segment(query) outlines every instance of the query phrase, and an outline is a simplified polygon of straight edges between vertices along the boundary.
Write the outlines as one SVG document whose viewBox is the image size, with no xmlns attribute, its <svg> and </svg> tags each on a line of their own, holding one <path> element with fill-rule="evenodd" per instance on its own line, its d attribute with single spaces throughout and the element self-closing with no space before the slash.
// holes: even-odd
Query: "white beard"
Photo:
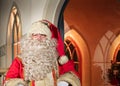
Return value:
<svg viewBox="0 0 120 86">
<path fill-rule="evenodd" d="M 20 56 L 22 59 L 22 60 L 24 67 L 24 72 L 25 80 L 41 80 L 45 78 L 47 74 L 51 72 L 53 68 L 54 67 L 56 66 L 56 62 L 58 57 L 58 53 L 56 49 L 57 44 L 55 43 L 57 43 L 55 39 L 40 41 L 31 39 L 31 38 L 24 37 L 21 41 L 21 52 L 22 52 Z"/>
</svg>

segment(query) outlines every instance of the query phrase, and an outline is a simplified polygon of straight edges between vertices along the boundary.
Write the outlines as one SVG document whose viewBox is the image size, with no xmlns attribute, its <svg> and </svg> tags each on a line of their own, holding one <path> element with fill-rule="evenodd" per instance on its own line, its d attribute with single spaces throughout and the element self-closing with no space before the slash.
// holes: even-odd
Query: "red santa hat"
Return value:
<svg viewBox="0 0 120 86">
<path fill-rule="evenodd" d="M 28 32 L 29 35 L 33 34 L 31 33 L 36 33 L 45 34 L 46 35 L 48 39 L 55 38 L 57 39 L 57 45 L 58 43 L 57 48 L 60 58 L 59 56 L 59 63 L 62 65 L 68 62 L 68 58 L 65 54 L 64 49 L 64 43 L 59 32 L 58 28 L 50 22 L 46 20 L 41 20 L 43 21 L 39 21 L 32 24 L 31 28 Z"/>
</svg>

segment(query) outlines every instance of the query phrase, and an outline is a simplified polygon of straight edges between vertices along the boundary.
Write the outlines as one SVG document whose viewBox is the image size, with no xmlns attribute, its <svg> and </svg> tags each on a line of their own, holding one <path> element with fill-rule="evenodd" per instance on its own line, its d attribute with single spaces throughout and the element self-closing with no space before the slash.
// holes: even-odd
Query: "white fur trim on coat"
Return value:
<svg viewBox="0 0 120 86">
<path fill-rule="evenodd" d="M 62 65 L 68 62 L 68 57 L 64 55 L 64 56 L 59 57 L 59 63 Z"/>
<path fill-rule="evenodd" d="M 67 72 L 69 73 L 66 73 L 62 75 L 59 77 L 57 82 L 60 83 L 58 82 L 63 81 L 67 82 L 73 86 L 81 86 L 79 78 L 74 74 L 71 72 Z"/>
<path fill-rule="evenodd" d="M 24 80 L 23 79 L 15 78 L 14 79 L 10 79 L 6 81 L 5 80 L 4 86 L 26 86 L 26 84 Z"/>
</svg>

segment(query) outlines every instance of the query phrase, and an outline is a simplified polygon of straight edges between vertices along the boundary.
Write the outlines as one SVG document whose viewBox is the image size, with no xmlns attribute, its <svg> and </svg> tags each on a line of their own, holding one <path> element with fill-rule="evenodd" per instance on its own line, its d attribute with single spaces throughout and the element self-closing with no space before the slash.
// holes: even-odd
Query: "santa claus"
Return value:
<svg viewBox="0 0 120 86">
<path fill-rule="evenodd" d="M 4 86 L 70 86 L 68 85 L 76 86 L 80 86 L 79 74 L 75 71 L 74 66 L 74 64 L 72 60 L 68 60 L 68 57 L 65 55 L 64 50 L 64 45 L 57 27 L 48 21 L 47 20 L 43 20 L 41 21 L 40 21 L 33 23 L 27 34 L 23 36 L 20 42 L 21 53 L 14 59 L 8 71 L 7 71 L 4 83 Z"/>
</svg>

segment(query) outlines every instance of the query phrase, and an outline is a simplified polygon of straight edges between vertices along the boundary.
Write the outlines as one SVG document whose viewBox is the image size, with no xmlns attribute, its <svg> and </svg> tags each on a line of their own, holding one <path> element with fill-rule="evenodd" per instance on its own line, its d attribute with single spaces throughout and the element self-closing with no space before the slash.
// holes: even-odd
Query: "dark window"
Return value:
<svg viewBox="0 0 120 86">
<path fill-rule="evenodd" d="M 76 46 L 69 40 L 67 40 L 69 39 L 65 40 L 65 53 L 68 57 L 69 59 L 74 61 L 75 65 L 75 69 L 78 71 L 79 66 L 78 55 L 76 50 Z"/>
<path fill-rule="evenodd" d="M 116 62 L 120 62 L 120 49 L 117 54 L 116 61 Z"/>
</svg>

